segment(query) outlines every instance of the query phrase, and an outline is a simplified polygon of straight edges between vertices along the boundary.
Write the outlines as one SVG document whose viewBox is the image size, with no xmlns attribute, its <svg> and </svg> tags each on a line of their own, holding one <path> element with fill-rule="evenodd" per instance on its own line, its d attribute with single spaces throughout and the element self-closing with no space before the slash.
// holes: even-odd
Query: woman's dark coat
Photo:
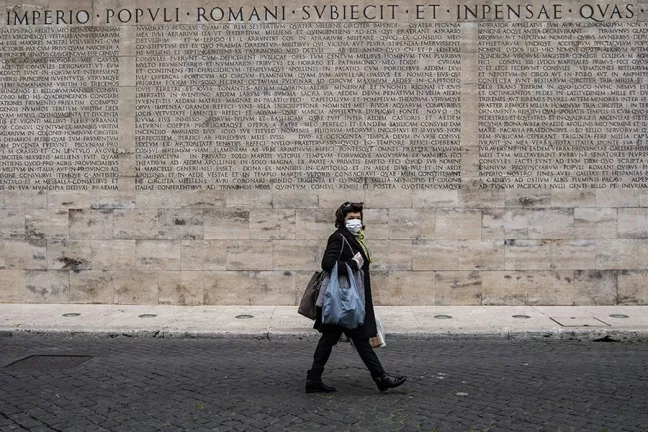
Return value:
<svg viewBox="0 0 648 432">
<path fill-rule="evenodd" d="M 355 337 L 368 338 L 375 336 L 377 333 L 375 316 L 371 291 L 371 287 L 369 267 L 369 260 L 362 248 L 354 236 L 344 228 L 339 228 L 329 237 L 326 249 L 323 256 L 322 263 L 322 268 L 324 271 L 331 272 L 337 261 L 339 275 L 347 276 L 347 262 L 355 271 L 356 265 L 352 258 L 359 251 L 364 259 L 363 269 L 364 273 L 365 297 L 365 310 L 366 312 L 364 324 L 358 328 L 350 330 L 334 325 L 326 324 L 322 324 L 322 317 L 321 308 L 318 308 L 318 316 L 315 322 L 314 328 L 319 330 L 321 333 L 343 331 L 351 338 Z M 342 235 L 346 238 L 347 242 L 343 242 Z"/>
</svg>

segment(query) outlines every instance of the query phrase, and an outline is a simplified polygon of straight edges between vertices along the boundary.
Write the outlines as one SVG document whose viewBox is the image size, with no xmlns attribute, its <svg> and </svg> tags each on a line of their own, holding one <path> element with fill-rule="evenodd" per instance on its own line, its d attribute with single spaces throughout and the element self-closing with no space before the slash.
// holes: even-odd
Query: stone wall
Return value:
<svg viewBox="0 0 648 432">
<path fill-rule="evenodd" d="M 24 303 L 210 304 L 295 305 L 312 272 L 318 268 L 337 206 L 344 201 L 364 201 L 376 304 L 384 305 L 596 305 L 648 304 L 648 3 L 414 3 L 212 4 L 208 2 L 34 1 L 22 6 L 0 0 L 0 151 L 0 302 Z"/>
</svg>

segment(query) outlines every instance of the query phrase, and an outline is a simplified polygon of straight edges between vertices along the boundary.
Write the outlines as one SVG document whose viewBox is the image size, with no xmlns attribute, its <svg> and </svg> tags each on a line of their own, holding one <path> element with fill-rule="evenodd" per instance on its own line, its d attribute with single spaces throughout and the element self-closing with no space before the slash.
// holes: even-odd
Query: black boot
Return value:
<svg viewBox="0 0 648 432">
<path fill-rule="evenodd" d="M 305 389 L 306 393 L 311 393 L 324 392 L 326 393 L 331 392 L 335 392 L 336 390 L 334 387 L 325 385 L 322 381 L 321 377 L 323 370 L 310 369 L 307 373 L 307 379 Z"/>
<path fill-rule="evenodd" d="M 373 378 L 376 384 L 381 392 L 385 391 L 390 388 L 394 388 L 400 386 L 406 381 L 407 377 L 403 376 L 393 376 L 383 373 L 383 375 L 378 377 Z"/>
</svg>

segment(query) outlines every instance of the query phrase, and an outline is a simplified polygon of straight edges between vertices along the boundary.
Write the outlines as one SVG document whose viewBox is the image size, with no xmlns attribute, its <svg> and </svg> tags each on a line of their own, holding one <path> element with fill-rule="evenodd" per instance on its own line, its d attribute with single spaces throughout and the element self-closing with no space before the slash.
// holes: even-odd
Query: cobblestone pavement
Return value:
<svg viewBox="0 0 648 432">
<path fill-rule="evenodd" d="M 316 340 L 215 340 L 42 338 L 32 337 L 0 338 L 0 430 L 61 431 L 258 431 L 387 431 L 391 430 L 412 431 L 648 431 L 648 344 L 581 342 L 389 340 L 389 347 L 378 351 L 387 370 L 410 376 L 405 386 L 382 393 L 378 392 L 352 347 L 344 343 L 335 348 L 324 381 L 339 388 L 336 394 L 304 394 L 303 385 Z M 90 360 L 72 369 L 7 369 L 11 362 L 36 354 L 90 355 Z"/>
</svg>

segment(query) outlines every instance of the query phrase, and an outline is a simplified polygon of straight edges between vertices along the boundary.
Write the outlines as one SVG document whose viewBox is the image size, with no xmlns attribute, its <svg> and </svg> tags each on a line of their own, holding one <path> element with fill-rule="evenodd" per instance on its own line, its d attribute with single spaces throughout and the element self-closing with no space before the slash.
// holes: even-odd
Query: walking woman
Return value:
<svg viewBox="0 0 648 432">
<path fill-rule="evenodd" d="M 323 371 L 332 351 L 333 346 L 336 345 L 342 333 L 346 334 L 352 341 L 361 358 L 370 372 L 380 391 L 399 386 L 405 382 L 406 377 L 400 376 L 393 376 L 386 374 L 377 356 L 368 340 L 377 334 L 376 321 L 373 306 L 369 268 L 371 257 L 364 241 L 363 208 L 363 203 L 354 203 L 346 202 L 337 209 L 335 216 L 335 225 L 337 229 L 328 239 L 327 247 L 322 260 L 322 269 L 330 273 L 337 262 L 339 275 L 347 277 L 347 263 L 354 272 L 362 269 L 364 273 L 364 292 L 366 316 L 363 325 L 354 329 L 348 329 L 334 325 L 322 324 L 322 310 L 318 307 L 318 315 L 314 327 L 322 334 L 315 351 L 312 367 L 307 373 L 306 393 L 321 392 L 334 392 L 335 388 L 324 384 L 321 379 Z"/>
</svg>

